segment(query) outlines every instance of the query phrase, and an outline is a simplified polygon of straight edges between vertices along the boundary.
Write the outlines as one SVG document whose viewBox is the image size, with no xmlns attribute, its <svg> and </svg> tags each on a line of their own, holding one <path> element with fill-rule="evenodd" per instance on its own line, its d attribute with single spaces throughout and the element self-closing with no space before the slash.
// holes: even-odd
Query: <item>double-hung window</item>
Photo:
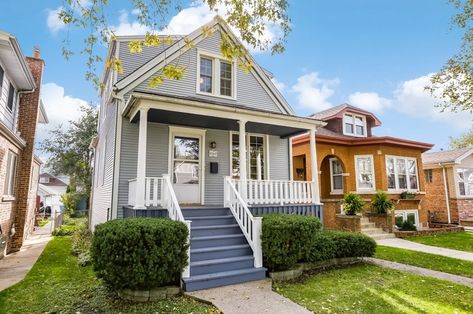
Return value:
<svg viewBox="0 0 473 314">
<path fill-rule="evenodd" d="M 365 137 L 367 136 L 366 131 L 366 119 L 364 116 L 352 114 L 345 114 L 344 117 L 343 121 L 344 119 L 343 133 L 346 135 Z"/>
<path fill-rule="evenodd" d="M 331 192 L 334 193 L 343 193 L 343 172 L 341 163 L 339 159 L 335 158 L 330 158 L 330 165 L 331 187 Z"/>
<path fill-rule="evenodd" d="M 408 221 L 415 225 L 415 226 L 420 227 L 418 214 L 418 210 L 396 210 L 395 213 L 395 224 L 400 227 L 406 221 Z"/>
<path fill-rule="evenodd" d="M 197 91 L 198 93 L 209 94 L 214 96 L 230 98 L 235 98 L 235 74 L 234 63 L 224 59 L 215 56 L 199 55 L 199 62 Z"/>
<path fill-rule="evenodd" d="M 362 191 L 371 191 L 375 189 L 375 183 L 374 164 L 372 155 L 355 155 L 356 177 L 356 184 L 357 190 Z"/>
<path fill-rule="evenodd" d="M 16 181 L 17 163 L 18 156 L 14 153 L 11 151 L 8 152 L 7 163 L 7 171 L 6 173 L 4 186 L 3 195 L 12 196 L 16 195 L 15 194 L 15 185 Z"/>
<path fill-rule="evenodd" d="M 463 196 L 473 196 L 473 169 L 465 168 L 457 168 L 456 171 L 457 180 L 458 184 L 458 195 Z"/>
<path fill-rule="evenodd" d="M 261 135 L 247 135 L 246 143 L 247 145 L 247 159 L 248 179 L 263 180 L 266 178 L 265 163 L 266 165 L 265 137 Z M 239 133 L 232 133 L 231 139 L 232 155 L 232 176 L 236 178 L 240 177 L 239 150 Z"/>
<path fill-rule="evenodd" d="M 388 189 L 398 191 L 403 190 L 414 191 L 418 191 L 418 179 L 417 160 L 414 158 L 403 157 L 387 156 L 386 159 L 386 164 L 388 183 Z"/>
</svg>

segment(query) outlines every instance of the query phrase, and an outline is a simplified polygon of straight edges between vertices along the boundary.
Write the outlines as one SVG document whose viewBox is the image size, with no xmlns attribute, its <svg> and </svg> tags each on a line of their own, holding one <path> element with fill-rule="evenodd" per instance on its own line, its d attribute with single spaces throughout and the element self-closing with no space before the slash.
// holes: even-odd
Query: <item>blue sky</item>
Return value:
<svg viewBox="0 0 473 314">
<path fill-rule="evenodd" d="M 288 40 L 285 53 L 277 56 L 261 53 L 253 54 L 260 64 L 275 74 L 277 84 L 298 114 L 305 115 L 344 102 L 348 102 L 372 111 L 381 119 L 383 125 L 375 130 L 375 135 L 387 135 L 429 142 L 435 144 L 434 150 L 448 147 L 448 136 L 457 136 L 471 127 L 471 117 L 465 113 L 456 114 L 438 113 L 434 106 L 435 101 L 422 89 L 428 82 L 428 75 L 438 70 L 459 47 L 462 33 L 452 27 L 450 20 L 455 11 L 447 0 L 393 0 L 389 1 L 369 0 L 342 0 L 318 1 L 291 1 L 290 12 L 293 28 Z M 27 0 L 16 0 L 3 2 L 0 14 L 0 29 L 16 35 L 25 55 L 30 55 L 34 45 L 40 46 L 42 56 L 46 62 L 43 95 L 52 123 L 49 128 L 76 116 L 80 105 L 89 102 L 97 102 L 97 95 L 91 83 L 84 80 L 85 64 L 79 55 L 68 61 L 61 57 L 62 42 L 68 32 L 72 42 L 72 48 L 79 49 L 82 43 L 80 31 L 66 29 L 54 19 L 54 10 L 62 4 L 60 0 L 35 1 Z M 187 5 L 178 17 L 169 16 L 173 31 L 180 33 L 189 32 L 208 18 L 209 12 L 203 5 L 195 2 L 190 10 Z M 126 6 L 126 1 L 114 1 L 110 11 L 111 23 L 124 33 L 146 31 L 134 19 L 131 8 Z M 106 47 L 100 47 L 104 55 Z M 39 136 L 45 136 L 45 129 Z"/>
</svg>

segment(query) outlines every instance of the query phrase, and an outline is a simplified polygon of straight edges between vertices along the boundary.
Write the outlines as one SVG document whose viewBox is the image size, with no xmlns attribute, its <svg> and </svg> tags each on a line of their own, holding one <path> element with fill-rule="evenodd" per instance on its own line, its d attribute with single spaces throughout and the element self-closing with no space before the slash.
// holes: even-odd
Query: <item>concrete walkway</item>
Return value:
<svg viewBox="0 0 473 314">
<path fill-rule="evenodd" d="M 404 249 L 439 255 L 473 262 L 473 253 L 450 249 L 432 246 L 422 244 L 398 238 L 389 239 L 379 240 L 376 241 L 378 245 L 388 246 L 393 247 Z"/>
<path fill-rule="evenodd" d="M 432 277 L 438 279 L 449 281 L 455 283 L 473 287 L 473 278 L 470 278 L 428 269 L 405 264 L 384 260 L 373 258 L 364 258 L 364 261 L 371 264 L 386 268 L 389 268 L 402 271 L 410 272 L 418 275 Z"/>
<path fill-rule="evenodd" d="M 242 313 L 247 314 L 260 313 L 283 314 L 291 313 L 292 314 L 301 314 L 312 313 L 305 308 L 278 294 L 272 291 L 271 284 L 271 280 L 267 279 L 266 280 L 256 281 L 241 284 L 233 285 L 198 291 L 186 293 L 186 294 L 212 303 L 225 314 Z"/>
<path fill-rule="evenodd" d="M 43 251 L 45 247 L 51 238 L 51 221 L 49 223 L 33 232 L 33 233 L 29 238 L 25 240 L 20 251 L 8 255 L 0 260 L 0 291 L 1 291 L 17 283 L 23 279 L 33 266 Z"/>
</svg>

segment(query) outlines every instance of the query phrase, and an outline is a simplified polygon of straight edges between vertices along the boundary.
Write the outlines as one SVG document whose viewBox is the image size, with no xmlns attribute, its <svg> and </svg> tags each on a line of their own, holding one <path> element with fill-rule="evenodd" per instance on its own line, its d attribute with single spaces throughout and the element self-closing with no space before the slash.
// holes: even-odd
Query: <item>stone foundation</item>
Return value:
<svg viewBox="0 0 473 314">
<path fill-rule="evenodd" d="M 361 215 L 351 215 L 337 214 L 335 218 L 336 224 L 336 229 L 344 231 L 359 232 L 361 232 Z"/>
<path fill-rule="evenodd" d="M 164 299 L 181 294 L 181 290 L 180 287 L 174 286 L 169 286 L 165 287 L 161 287 L 149 290 L 138 290 L 124 289 L 117 291 L 120 298 L 131 301 L 140 302 L 156 301 Z"/>
</svg>

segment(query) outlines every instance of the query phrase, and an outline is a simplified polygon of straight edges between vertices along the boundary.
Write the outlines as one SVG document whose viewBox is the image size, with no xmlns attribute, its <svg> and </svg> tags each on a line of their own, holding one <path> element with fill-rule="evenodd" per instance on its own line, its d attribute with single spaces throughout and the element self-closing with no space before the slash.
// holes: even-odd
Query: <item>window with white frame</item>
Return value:
<svg viewBox="0 0 473 314">
<path fill-rule="evenodd" d="M 458 184 L 458 195 L 463 196 L 473 196 L 473 169 L 469 168 L 457 168 L 456 171 L 457 180 Z"/>
<path fill-rule="evenodd" d="M 8 94 L 7 107 L 10 111 L 13 111 L 14 103 L 15 101 L 16 91 L 13 85 L 10 82 Z"/>
<path fill-rule="evenodd" d="M 356 184 L 357 190 L 368 190 L 370 191 L 375 189 L 374 166 L 373 159 L 373 155 L 361 155 L 355 156 L 356 176 Z"/>
<path fill-rule="evenodd" d="M 7 171 L 6 173 L 4 186 L 3 195 L 14 196 L 15 192 L 16 175 L 17 169 L 17 162 L 18 156 L 14 153 L 11 151 L 8 152 L 7 163 Z"/>
<path fill-rule="evenodd" d="M 388 190 L 396 190 L 398 191 L 403 190 L 414 191 L 418 191 L 418 179 L 417 160 L 414 158 L 404 157 L 390 156 L 386 156 L 386 167 L 388 182 Z"/>
<path fill-rule="evenodd" d="M 366 123 L 366 117 L 364 116 L 348 113 L 344 115 L 344 120 L 343 133 L 346 135 L 365 137 L 367 136 Z"/>
<path fill-rule="evenodd" d="M 210 94 L 215 96 L 235 98 L 234 86 L 235 82 L 234 63 L 224 59 L 203 54 L 199 55 L 198 82 L 197 90 L 199 93 Z"/>
<path fill-rule="evenodd" d="M 421 225 L 419 223 L 418 210 L 396 210 L 395 213 L 395 222 L 396 226 L 400 226 L 406 221 L 408 221 L 418 227 Z"/>
<path fill-rule="evenodd" d="M 40 178 L 39 182 L 42 183 L 50 183 L 50 178 L 48 177 L 40 177 Z"/>
<path fill-rule="evenodd" d="M 341 163 L 339 159 L 337 158 L 331 158 L 329 159 L 330 163 L 330 167 L 331 185 L 331 192 L 334 193 L 343 193 L 343 171 Z"/>
<path fill-rule="evenodd" d="M 266 163 L 265 144 L 265 136 L 259 135 L 247 135 L 246 141 L 247 149 L 247 171 L 249 179 L 259 180 L 263 180 L 266 178 L 266 174 L 265 167 Z M 232 155 L 232 176 L 235 178 L 239 178 L 240 174 L 239 153 L 239 133 L 232 133 L 231 139 Z"/>
</svg>

